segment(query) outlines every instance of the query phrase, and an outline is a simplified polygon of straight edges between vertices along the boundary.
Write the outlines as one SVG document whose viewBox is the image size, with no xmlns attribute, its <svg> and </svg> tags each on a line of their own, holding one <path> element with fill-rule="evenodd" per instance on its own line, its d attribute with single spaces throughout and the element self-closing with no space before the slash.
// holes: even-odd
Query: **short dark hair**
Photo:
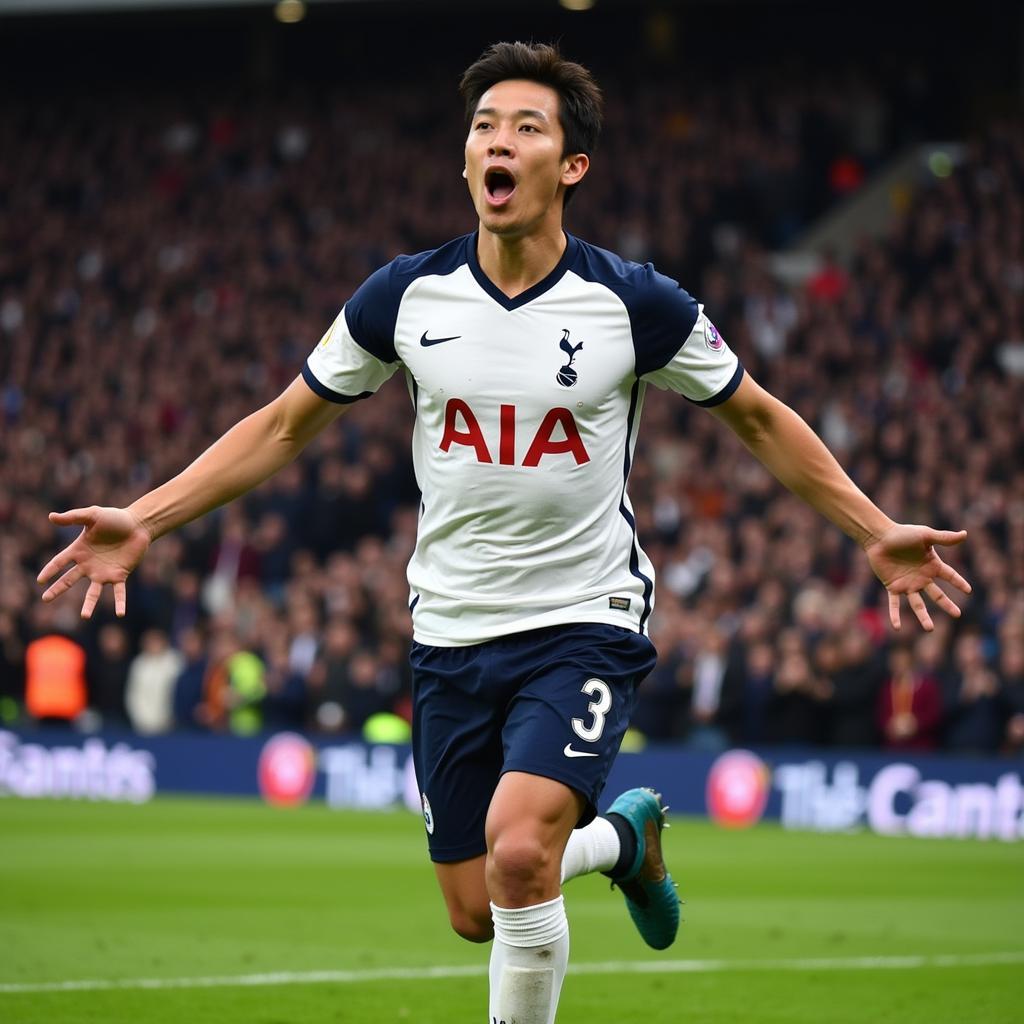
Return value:
<svg viewBox="0 0 1024 1024">
<path fill-rule="evenodd" d="M 491 46 L 463 73 L 459 88 L 465 102 L 468 128 L 481 98 L 488 89 L 502 81 L 519 79 L 536 82 L 553 88 L 559 96 L 559 119 L 564 135 L 563 155 L 582 153 L 590 156 L 596 147 L 602 126 L 603 102 L 601 91 L 590 72 L 580 64 L 564 59 L 554 45 L 525 42 L 498 42 Z M 577 185 L 566 188 L 565 199 L 566 205 Z"/>
</svg>

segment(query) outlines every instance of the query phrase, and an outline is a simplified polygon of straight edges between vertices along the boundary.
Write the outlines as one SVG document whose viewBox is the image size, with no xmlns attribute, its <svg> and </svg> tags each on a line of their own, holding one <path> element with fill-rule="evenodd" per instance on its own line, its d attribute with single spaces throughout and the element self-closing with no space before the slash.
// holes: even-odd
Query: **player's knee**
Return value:
<svg viewBox="0 0 1024 1024">
<path fill-rule="evenodd" d="M 449 915 L 450 923 L 453 929 L 461 938 L 474 943 L 484 943 L 490 941 L 493 937 L 493 924 L 488 906 L 485 912 L 474 912 L 461 908 L 449 908 Z"/>
<path fill-rule="evenodd" d="M 500 884 L 500 888 L 506 890 L 523 886 L 530 887 L 544 880 L 555 863 L 553 853 L 536 836 L 521 832 L 513 832 L 500 835 L 496 838 L 488 855 L 488 876 Z"/>
</svg>

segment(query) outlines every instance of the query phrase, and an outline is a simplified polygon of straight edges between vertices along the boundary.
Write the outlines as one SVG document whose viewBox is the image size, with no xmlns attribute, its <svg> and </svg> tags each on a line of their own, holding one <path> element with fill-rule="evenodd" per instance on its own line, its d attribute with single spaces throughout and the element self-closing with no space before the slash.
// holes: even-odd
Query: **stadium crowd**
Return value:
<svg viewBox="0 0 1024 1024">
<path fill-rule="evenodd" d="M 285 387 L 355 286 L 396 252 L 432 247 L 475 226 L 461 180 L 461 124 L 436 98 L 451 93 L 446 84 L 306 96 L 302 91 L 255 105 L 225 95 L 193 103 L 178 96 L 33 102 L 0 110 L 0 623 L 0 708 L 8 721 L 33 712 L 26 685 L 39 638 L 65 636 L 91 711 L 79 721 L 157 733 L 177 727 L 245 732 L 290 727 L 330 733 L 356 731 L 379 710 L 408 714 L 410 625 L 404 570 L 415 540 L 418 495 L 408 454 L 412 410 L 397 378 L 319 437 L 301 458 L 249 496 L 157 542 L 129 584 L 128 617 L 118 621 L 107 603 L 85 624 L 74 596 L 41 605 L 34 574 L 66 540 L 46 520 L 49 509 L 128 502 L 180 469 L 226 428 Z M 636 259 L 650 259 L 699 297 L 755 379 L 803 414 L 860 484 L 894 518 L 971 531 L 951 560 L 975 585 L 961 621 L 889 631 L 883 591 L 855 546 L 774 482 L 711 417 L 677 397 L 650 390 L 630 486 L 640 536 L 660 575 L 651 631 L 662 658 L 643 688 L 635 726 L 649 738 L 717 749 L 727 744 L 798 743 L 1019 754 L 1024 748 L 1024 124 L 997 122 L 949 176 L 922 184 L 883 240 L 863 242 L 852 266 L 828 265 L 802 288 L 784 287 L 767 272 L 766 251 L 785 244 L 900 142 L 887 101 L 856 75 L 826 91 L 782 75 L 675 88 L 605 81 L 610 104 L 603 149 L 568 218 L 575 233 Z"/>
</svg>

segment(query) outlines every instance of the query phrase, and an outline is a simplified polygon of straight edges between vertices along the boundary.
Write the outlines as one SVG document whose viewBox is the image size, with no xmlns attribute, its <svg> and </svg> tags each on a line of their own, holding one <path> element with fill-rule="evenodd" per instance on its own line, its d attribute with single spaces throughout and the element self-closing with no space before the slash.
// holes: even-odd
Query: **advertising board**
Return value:
<svg viewBox="0 0 1024 1024">
<path fill-rule="evenodd" d="M 619 755 L 605 790 L 608 803 L 621 790 L 639 785 L 656 787 L 675 813 L 709 817 L 727 829 L 749 827 L 763 820 L 777 821 L 787 829 L 840 832 L 864 829 L 887 836 L 1018 841 L 1024 838 L 1024 788 L 1021 762 L 996 759 L 891 756 L 876 752 L 826 752 L 810 749 L 732 750 L 716 755 L 670 746 Z M 152 737 L 107 733 L 89 735 L 43 730 L 33 732 L 0 731 L 0 797 L 59 798 L 143 803 L 158 793 L 199 793 L 259 797 L 278 806 L 294 806 L 316 798 L 335 808 L 383 809 L 402 806 L 421 814 L 423 807 L 408 746 L 325 741 L 291 733 L 245 738 L 189 733 Z"/>
</svg>

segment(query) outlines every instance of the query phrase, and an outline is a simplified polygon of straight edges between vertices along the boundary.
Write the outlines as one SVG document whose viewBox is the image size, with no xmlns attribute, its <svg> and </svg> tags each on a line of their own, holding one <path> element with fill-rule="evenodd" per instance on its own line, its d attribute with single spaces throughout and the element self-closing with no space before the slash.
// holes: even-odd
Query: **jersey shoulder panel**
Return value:
<svg viewBox="0 0 1024 1024">
<path fill-rule="evenodd" d="M 604 285 L 617 295 L 625 306 L 629 317 L 636 362 L 636 373 L 638 377 L 666 366 L 685 343 L 692 331 L 699 315 L 698 304 L 675 280 L 657 272 L 651 263 L 641 265 L 578 239 L 579 245 L 572 270 L 583 279 Z"/>
<path fill-rule="evenodd" d="M 344 313 L 349 332 L 357 344 L 383 362 L 394 362 L 398 360 L 394 342 L 398 314 L 403 296 L 411 284 L 421 277 L 450 274 L 468 260 L 467 250 L 471 234 L 452 240 L 439 248 L 412 255 L 400 255 L 368 277 L 345 304 Z"/>
</svg>

